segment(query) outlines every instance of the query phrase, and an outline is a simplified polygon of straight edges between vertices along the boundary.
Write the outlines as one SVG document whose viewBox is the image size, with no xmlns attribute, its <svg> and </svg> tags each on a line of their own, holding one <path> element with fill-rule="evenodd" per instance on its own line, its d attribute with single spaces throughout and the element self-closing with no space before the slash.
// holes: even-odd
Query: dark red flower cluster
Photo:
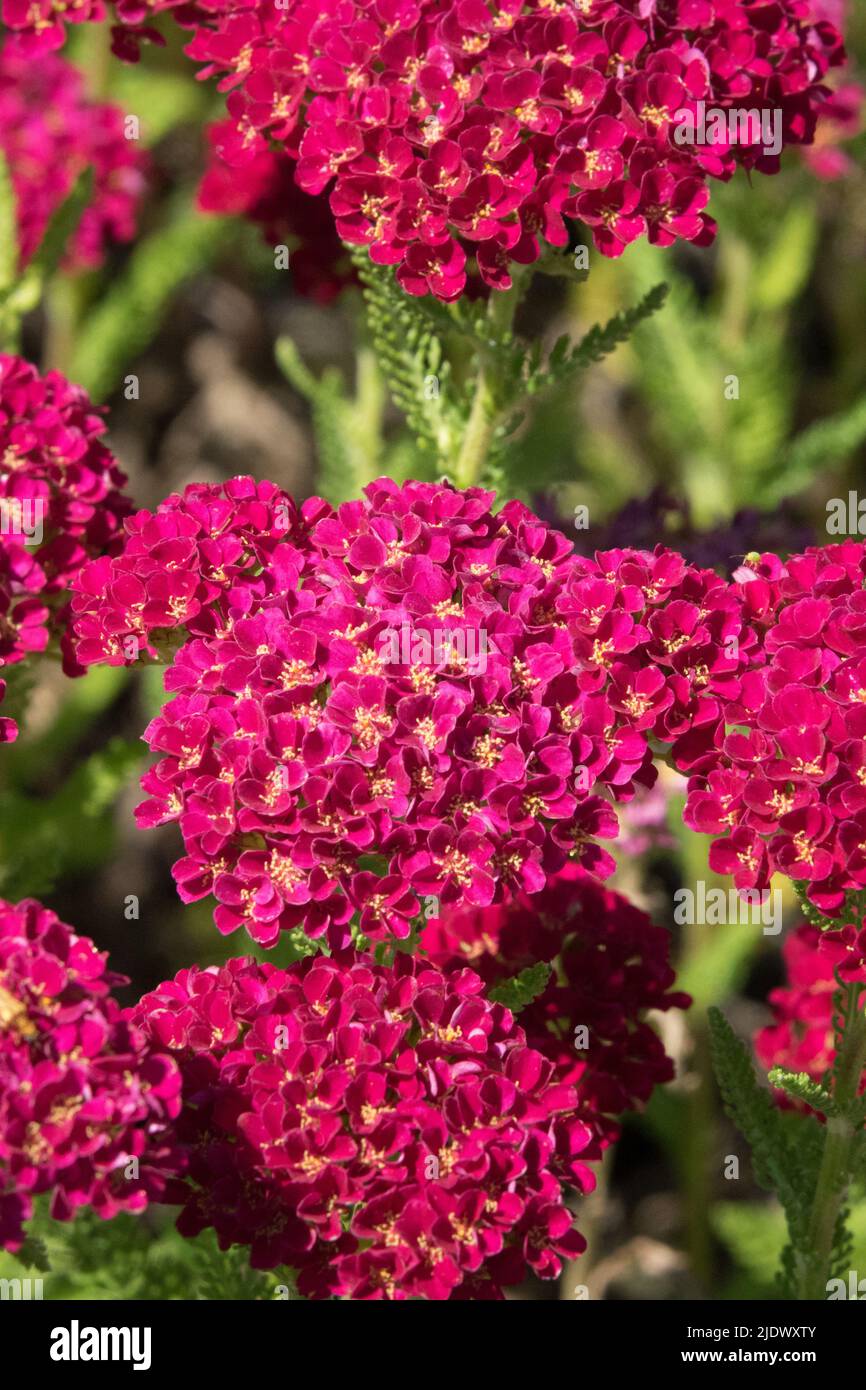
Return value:
<svg viewBox="0 0 866 1390">
<path fill-rule="evenodd" d="M 298 293 L 323 305 L 331 303 L 356 277 L 349 257 L 336 232 L 333 218 L 324 195 L 312 196 L 300 190 L 294 178 L 294 162 L 283 152 L 266 148 L 240 167 L 228 164 L 215 148 L 211 150 L 208 165 L 199 188 L 198 202 L 203 211 L 244 217 L 260 227 L 264 238 L 271 246 L 288 248 L 293 289 Z M 211 126 L 208 133 L 211 144 L 219 142 L 224 125 Z"/>
<path fill-rule="evenodd" d="M 88 100 L 80 72 L 56 54 L 42 53 L 36 62 L 13 39 L 5 39 L 0 50 L 0 151 L 6 157 L 15 195 L 20 267 L 24 267 L 37 249 L 50 218 L 71 189 L 76 177 L 88 166 L 93 172 L 93 194 L 67 249 L 65 263 L 68 268 L 96 267 L 102 262 L 108 244 L 129 241 L 135 234 L 138 210 L 146 185 L 148 159 L 136 142 L 125 138 L 123 113 L 117 106 Z"/>
<path fill-rule="evenodd" d="M 368 248 L 374 261 L 395 265 L 405 290 L 452 300 L 464 290 L 468 253 L 489 287 L 508 288 L 512 263 L 531 264 L 541 255 L 541 241 L 560 247 L 568 240 L 564 217 L 584 221 L 604 255 L 616 256 L 641 234 L 664 246 L 679 238 L 703 243 L 713 238 L 714 224 L 703 210 L 708 200 L 707 176 L 729 179 L 738 165 L 774 173 L 780 160 L 756 129 L 746 131 L 739 114 L 753 110 L 779 119 L 781 144 L 810 144 L 826 90 L 822 79 L 844 56 L 839 32 L 825 20 L 816 23 L 807 0 L 669 0 L 581 0 L 581 4 L 529 0 L 338 0 L 325 12 L 315 0 L 246 0 L 227 6 L 224 0 L 130 0 L 115 7 L 123 25 L 118 49 L 134 57 L 137 25 L 167 8 L 194 34 L 186 50 L 226 92 L 231 128 L 221 147 L 230 163 L 242 166 L 276 143 L 296 159 L 299 186 L 313 195 L 333 185 L 331 204 L 343 239 Z M 58 0 L 3 0 L 3 17 L 36 50 L 59 42 L 65 21 L 101 17 L 102 5 L 86 0 L 71 12 Z M 707 111 L 720 113 L 709 138 L 701 138 Z"/>
<path fill-rule="evenodd" d="M 197 486 L 128 521 L 125 551 L 88 567 L 74 586 L 78 659 L 119 663 L 190 637 L 165 677 L 174 697 L 144 735 L 163 758 L 143 779 L 151 800 L 138 810 L 141 825 L 179 821 L 189 856 L 174 869 L 184 901 L 216 894 L 216 925 L 226 933 L 243 925 L 255 940 L 269 945 L 295 925 L 345 948 L 356 911 L 365 938 L 408 937 L 422 896 L 483 907 L 521 888 L 534 893 L 571 857 L 605 877 L 615 865 L 596 840 L 618 832 L 613 806 L 597 792 L 625 801 L 655 778 L 649 736 L 670 741 L 684 766 L 713 746 L 723 692 L 746 655 L 726 655 L 727 638 L 740 635 L 740 604 L 713 572 L 693 570 L 671 552 L 608 551 L 592 561 L 572 556 L 570 543 L 514 501 L 493 515 L 493 493 L 382 479 L 336 512 L 316 498 L 299 509 L 275 486 L 240 478 L 222 487 Z"/>
<path fill-rule="evenodd" d="M 645 1011 L 689 1007 L 689 996 L 671 992 L 675 977 L 669 962 L 670 934 L 618 893 L 606 889 L 576 865 L 569 865 L 536 895 L 519 894 L 507 904 L 481 908 L 452 909 L 427 925 L 420 944 L 436 965 L 449 970 L 471 965 L 490 986 L 515 977 L 538 961 L 549 962 L 554 969 L 544 991 L 519 1014 L 529 1044 L 553 1062 L 557 1081 L 577 1087 L 577 1113 L 593 1133 L 594 1145 L 588 1152 L 594 1158 L 620 1135 L 616 1116 L 647 1102 L 655 1085 L 671 1080 L 675 1070 L 658 1035 L 645 1019 Z"/>
<path fill-rule="evenodd" d="M 186 1202 L 178 1226 L 187 1237 L 213 1226 L 222 1248 L 249 1244 L 253 1267 L 291 1266 L 300 1272 L 299 1291 L 312 1298 L 393 1299 L 502 1298 L 502 1286 L 518 1282 L 531 1270 L 548 1279 L 585 1247 L 563 1198 L 565 1187 L 587 1192 L 595 1183 L 582 1155 L 591 1135 L 574 1113 L 575 1091 L 555 1080 L 551 1064 L 529 1046 L 509 1011 L 484 999 L 481 979 L 468 969 L 447 975 L 408 955 L 399 955 L 393 969 L 354 954 L 342 962 L 318 956 L 285 970 L 243 958 L 211 970 L 187 969 L 143 999 L 130 1015 L 156 1047 L 168 1049 L 182 1071 L 184 1104 L 176 1129 L 186 1176 L 166 1197 Z"/>
<path fill-rule="evenodd" d="M 710 849 L 710 864 L 718 873 L 731 874 L 738 889 L 765 888 L 774 872 L 808 884 L 808 896 L 822 911 L 834 914 L 843 906 L 846 892 L 866 888 L 866 545 L 852 540 L 795 554 L 784 563 L 773 555 L 753 556 L 734 576 L 752 632 L 749 669 L 725 703 L 723 720 L 716 730 L 716 746 L 690 781 L 685 820 L 692 828 L 719 836 Z"/>
<path fill-rule="evenodd" d="M 132 508 L 122 489 L 126 479 L 101 437 L 106 427 L 101 414 L 91 404 L 85 392 L 54 371 L 41 376 L 33 366 L 17 356 L 0 354 L 0 667 L 14 664 L 45 650 L 52 638 L 60 638 L 68 675 L 79 671 L 69 649 L 66 631 L 69 585 L 86 561 L 119 547 L 122 521 Z M 1 720 L 0 741 L 10 741 L 17 733 L 13 721 Z"/>
<path fill-rule="evenodd" d="M 833 997 L 839 990 L 836 975 L 841 981 L 856 980 L 866 984 L 866 934 L 849 928 L 839 932 L 827 932 L 804 923 L 787 937 L 783 949 L 788 980 L 786 985 L 774 989 L 768 997 L 775 1021 L 759 1031 L 754 1040 L 756 1055 L 765 1068 L 781 1067 L 795 1073 L 805 1073 L 816 1082 L 823 1082 L 836 1059 Z M 780 1104 L 787 1106 L 794 1104 L 782 1091 L 774 1093 Z M 866 1090 L 865 1071 L 860 1090 Z"/>
<path fill-rule="evenodd" d="M 52 1216 L 65 1221 L 85 1204 L 107 1219 L 119 1210 L 140 1211 L 162 1188 L 146 1171 L 149 1163 L 168 1163 L 167 1128 L 180 1109 L 180 1075 L 172 1059 L 149 1046 L 142 1031 L 129 1022 L 109 991 L 126 980 L 106 970 L 105 956 L 38 903 L 29 899 L 16 905 L 0 900 L 0 1247 L 17 1251 L 24 1238 L 22 1223 L 31 1217 L 34 1195 L 52 1192 Z"/>
</svg>

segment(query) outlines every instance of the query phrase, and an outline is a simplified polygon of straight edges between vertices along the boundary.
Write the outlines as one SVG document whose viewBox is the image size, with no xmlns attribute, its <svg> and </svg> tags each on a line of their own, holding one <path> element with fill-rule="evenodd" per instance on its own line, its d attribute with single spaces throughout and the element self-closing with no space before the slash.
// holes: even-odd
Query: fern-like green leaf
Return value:
<svg viewBox="0 0 866 1390">
<path fill-rule="evenodd" d="M 381 473 L 381 415 L 384 402 L 380 378 L 369 353 L 363 350 L 359 355 L 359 385 L 357 398 L 348 397 L 340 371 L 330 367 L 316 379 L 303 362 L 294 342 L 285 336 L 278 341 L 275 350 L 276 359 L 287 380 L 310 404 L 318 458 L 317 486 L 320 493 L 335 505 L 359 495 L 364 486 Z"/>
<path fill-rule="evenodd" d="M 780 1067 L 775 1067 L 770 1071 L 768 1079 L 771 1085 L 785 1092 L 790 1097 L 806 1104 L 826 1117 L 837 1113 L 837 1108 L 830 1093 L 822 1086 L 812 1080 L 807 1073 L 791 1073 Z"/>
<path fill-rule="evenodd" d="M 193 1296 L 200 1300 L 218 1301 L 260 1301 L 274 1298 L 273 1290 L 278 1280 L 272 1275 L 250 1268 L 249 1249 L 235 1246 L 227 1251 L 219 1251 L 215 1242 L 197 1240 L 194 1247 Z"/>
<path fill-rule="evenodd" d="M 44 1240 L 35 1235 L 28 1234 L 21 1247 L 16 1253 L 15 1258 L 23 1267 L 28 1269 L 33 1268 L 42 1273 L 48 1272 L 51 1267 L 49 1256 Z"/>
<path fill-rule="evenodd" d="M 808 1215 L 814 1193 L 823 1144 L 823 1134 L 815 1122 L 802 1116 L 783 1117 L 773 1104 L 769 1094 L 759 1086 L 748 1048 L 735 1034 L 719 1009 L 711 1008 L 708 1013 L 713 1061 L 726 1112 L 749 1143 L 756 1179 L 761 1186 L 776 1193 L 786 1213 L 790 1244 L 784 1263 L 789 1288 L 794 1278 L 797 1256 L 806 1253 Z M 796 1128 L 796 1143 L 792 1142 L 792 1121 Z"/>
<path fill-rule="evenodd" d="M 544 990 L 550 977 L 551 968 L 546 962 L 539 962 L 521 971 L 518 975 L 501 982 L 488 991 L 491 1000 L 502 1004 L 515 1014 L 534 1001 Z"/>
<path fill-rule="evenodd" d="M 529 399 L 548 389 L 562 388 L 588 367 L 600 361 L 631 336 L 635 329 L 663 305 L 668 291 L 663 282 L 647 292 L 638 304 L 616 315 L 603 325 L 596 324 L 574 345 L 566 334 L 560 337 L 546 357 L 542 356 L 540 344 L 536 343 L 527 352 L 526 345 L 507 334 L 487 345 L 493 363 L 490 374 L 495 386 L 494 402 L 500 413 L 500 419 L 493 433 L 482 481 L 485 485 L 495 487 L 518 484 L 522 461 L 512 457 L 512 443 L 525 418 L 525 405 Z M 549 449 L 540 457 L 533 456 L 529 464 L 533 489 L 538 490 L 558 480 L 559 459 L 555 450 Z"/>
<path fill-rule="evenodd" d="M 464 397 L 456 391 L 440 334 L 452 322 L 440 306 L 408 296 L 397 284 L 392 269 L 373 265 L 365 251 L 352 250 L 352 257 L 359 274 L 367 310 L 367 322 L 373 349 L 395 403 L 405 416 L 420 451 L 435 474 L 447 467 L 457 450 L 463 421 L 468 413 Z M 454 324 L 460 327 L 460 320 L 455 317 Z"/>
<path fill-rule="evenodd" d="M 779 1126 L 777 1114 L 768 1095 L 759 1087 L 748 1048 L 736 1035 L 719 1009 L 714 1007 L 707 1011 L 714 1066 L 726 1112 L 750 1144 L 757 1181 L 768 1190 L 775 1190 L 783 1201 L 787 1178 L 783 1152 L 785 1140 Z"/>
<path fill-rule="evenodd" d="M 669 286 L 665 283 L 659 283 L 649 290 L 637 304 L 615 315 L 604 325 L 594 325 L 574 347 L 567 351 L 563 350 L 557 359 L 555 350 L 545 367 L 543 378 L 539 380 L 539 387 L 548 384 L 544 378 L 552 375 L 553 379 L 562 382 L 592 364 L 601 360 L 621 344 L 629 340 L 639 326 L 662 307 L 669 293 Z"/>
<path fill-rule="evenodd" d="M 818 472 L 825 471 L 848 458 L 866 439 L 866 396 L 862 396 L 848 409 L 836 415 L 817 421 L 802 431 L 787 448 L 766 484 L 761 490 L 759 500 L 762 506 L 770 508 L 808 485 Z"/>
</svg>

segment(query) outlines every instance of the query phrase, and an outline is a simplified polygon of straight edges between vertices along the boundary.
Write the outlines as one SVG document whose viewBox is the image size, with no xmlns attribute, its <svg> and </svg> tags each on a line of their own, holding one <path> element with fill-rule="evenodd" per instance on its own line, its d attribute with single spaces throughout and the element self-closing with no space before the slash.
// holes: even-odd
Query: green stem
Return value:
<svg viewBox="0 0 866 1390">
<path fill-rule="evenodd" d="M 708 1030 L 702 1020 L 695 1025 L 692 1070 L 693 1089 L 688 1093 L 688 1126 L 684 1141 L 684 1209 L 686 1242 L 690 1271 L 703 1289 L 712 1287 L 713 1265 L 713 1251 L 710 1215 L 712 1204 L 711 1161 L 711 1147 L 714 1136 L 715 1117 L 713 1104 L 714 1078 Z"/>
<path fill-rule="evenodd" d="M 691 1022 L 693 1045 L 688 1088 L 685 1092 L 686 1128 L 679 1154 L 683 1183 L 685 1241 L 691 1273 L 702 1289 L 711 1289 L 713 1282 L 713 1242 L 710 1222 L 713 1194 L 713 1166 L 716 1144 L 714 1106 L 715 1085 L 706 1015 L 707 1008 L 718 1001 L 719 981 L 714 973 L 711 978 L 704 961 L 713 948 L 713 937 L 704 927 L 694 926 L 684 929 L 681 947 L 682 956 L 678 974 L 695 979 L 696 1006 Z M 706 842 L 701 837 L 687 833 L 680 838 L 682 883 L 694 883 L 700 880 L 719 882 L 708 867 Z"/>
<path fill-rule="evenodd" d="M 472 406 L 455 468 L 457 487 L 466 488 L 476 484 L 483 469 L 496 423 L 495 413 L 486 355 L 482 349 L 479 356 L 479 363 Z"/>
<path fill-rule="evenodd" d="M 823 1152 L 809 1225 L 806 1248 L 809 1253 L 801 1258 L 799 1298 L 805 1300 L 824 1300 L 831 1271 L 831 1257 L 837 1222 L 850 1182 L 851 1157 L 857 1130 L 849 1112 L 858 1095 L 863 1071 L 866 1066 L 866 1016 L 860 1002 L 861 984 L 855 983 L 848 986 L 844 1024 L 832 1094 L 839 1112 L 827 1118 Z"/>
<path fill-rule="evenodd" d="M 478 363 L 473 400 L 462 443 L 455 466 L 455 480 L 458 487 L 464 488 L 476 485 L 481 477 L 495 431 L 500 421 L 497 408 L 494 365 L 489 348 L 484 344 L 478 344 Z M 510 332 L 519 299 L 519 289 L 516 280 L 509 291 L 492 291 L 488 304 L 488 319 L 492 337 L 503 338 Z"/>
</svg>

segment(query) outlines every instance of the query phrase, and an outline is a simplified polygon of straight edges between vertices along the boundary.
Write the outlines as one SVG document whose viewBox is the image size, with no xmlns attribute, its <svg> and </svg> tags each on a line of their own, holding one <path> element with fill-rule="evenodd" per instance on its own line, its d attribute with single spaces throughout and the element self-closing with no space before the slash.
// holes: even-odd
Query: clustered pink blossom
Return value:
<svg viewBox="0 0 866 1390">
<path fill-rule="evenodd" d="M 821 120 L 816 130 L 814 144 L 803 148 L 802 155 L 811 172 L 826 180 L 835 180 L 856 171 L 858 165 L 841 146 L 859 134 L 863 126 L 866 91 L 860 82 L 849 81 L 843 84 L 835 84 L 826 99 L 821 112 Z M 841 32 L 846 32 L 849 20 L 850 0 L 812 0 L 813 18 L 820 23 L 828 23 Z"/>
<path fill-rule="evenodd" d="M 324 195 L 312 196 L 301 191 L 295 181 L 293 161 L 282 151 L 266 148 L 240 167 L 228 164 L 215 148 L 211 148 L 208 164 L 199 188 L 198 203 L 203 211 L 244 217 L 260 227 L 265 240 L 274 247 L 284 246 L 289 250 L 292 285 L 296 292 L 323 305 L 331 303 L 345 287 L 356 280 L 350 258 L 336 232 L 333 218 Z M 211 146 L 219 142 L 224 125 L 211 126 L 208 135 Z"/>
<path fill-rule="evenodd" d="M 134 58 L 140 37 L 159 37 L 141 22 L 169 8 L 193 35 L 185 50 L 226 93 L 230 126 L 221 146 L 226 159 L 241 168 L 275 143 L 297 161 L 297 183 L 311 195 L 331 187 L 331 206 L 343 239 L 368 248 L 375 262 L 397 266 L 398 280 L 409 293 L 451 300 L 463 292 L 469 255 L 486 285 L 505 290 L 511 283 L 511 265 L 536 262 L 545 244 L 561 247 L 569 240 L 564 218 L 585 223 L 603 255 L 617 256 L 640 235 L 666 247 L 679 238 L 705 244 L 716 228 L 706 213 L 708 177 L 730 179 L 738 165 L 773 174 L 780 161 L 754 142 L 679 143 L 673 138 L 680 112 L 699 109 L 779 111 L 785 145 L 810 144 L 826 92 L 824 77 L 845 58 L 839 32 L 825 19 L 817 20 L 808 0 L 669 0 L 581 0 L 580 5 L 537 0 L 373 0 L 338 0 L 324 12 L 316 0 L 288 0 L 284 8 L 259 0 L 226 5 L 223 0 L 136 0 L 118 5 L 118 51 Z M 102 17 L 103 5 L 85 0 L 71 12 L 58 0 L 3 0 L 3 19 L 36 51 L 61 43 L 65 22 Z"/>
<path fill-rule="evenodd" d="M 24 1239 L 22 1223 L 31 1217 L 35 1195 L 51 1192 L 53 1217 L 67 1221 L 82 1205 L 89 1205 L 104 1219 L 121 1210 L 140 1211 L 161 1188 L 149 1184 L 141 1164 L 168 1162 L 167 1127 L 180 1108 L 180 1075 L 172 1059 L 149 1046 L 142 1030 L 130 1023 L 109 991 L 126 980 L 106 970 L 106 958 L 90 940 L 75 933 L 36 901 L 0 902 L 0 1247 L 16 1251 Z"/>
<path fill-rule="evenodd" d="M 25 267 L 40 243 L 50 218 L 69 193 L 78 175 L 89 166 L 93 172 L 93 195 L 66 250 L 66 268 L 92 268 L 102 264 L 108 244 L 129 241 L 135 234 L 139 206 L 146 186 L 147 159 L 135 141 L 124 138 L 124 114 L 117 106 L 88 99 L 79 70 L 54 53 L 42 53 L 36 58 L 25 53 L 14 39 L 7 38 L 0 47 L 0 150 L 7 160 L 15 196 L 20 267 Z"/>
<path fill-rule="evenodd" d="M 725 642 L 741 630 L 741 605 L 712 571 L 697 571 L 670 552 L 610 551 L 590 560 L 574 556 L 570 542 L 514 501 L 494 515 L 489 491 L 381 479 L 336 511 L 316 498 L 299 508 L 273 484 L 237 479 L 221 487 L 196 485 L 128 521 L 124 552 L 88 566 L 73 586 L 77 656 L 84 665 L 175 651 L 165 684 L 174 697 L 145 732 L 149 746 L 163 756 L 142 781 L 151 799 L 138 810 L 142 826 L 178 821 L 188 854 L 174 869 L 183 900 L 216 895 L 216 925 L 225 933 L 242 926 L 263 945 L 295 926 L 339 949 L 349 944 L 353 914 L 367 940 L 409 936 L 423 896 L 484 907 L 522 888 L 534 893 L 572 857 L 603 877 L 615 866 L 597 840 L 618 833 L 612 800 L 624 801 L 655 780 L 650 736 L 671 742 L 681 765 L 690 766 L 710 749 L 721 716 L 719 698 L 746 655 L 727 656 Z"/>
<path fill-rule="evenodd" d="M 168 1049 L 182 1070 L 184 1102 L 176 1133 L 185 1173 L 165 1198 L 186 1203 L 177 1225 L 187 1237 L 213 1226 L 222 1248 L 249 1244 L 254 1268 L 288 1265 L 299 1271 L 298 1289 L 309 1298 L 396 1299 L 502 1298 L 502 1286 L 519 1282 L 530 1271 L 549 1279 L 586 1246 L 564 1201 L 564 1188 L 590 1191 L 595 1182 L 583 1156 L 591 1133 L 575 1112 L 575 1090 L 555 1080 L 553 1065 L 527 1044 L 510 1011 L 485 999 L 480 978 L 469 970 L 445 974 L 417 958 L 399 954 L 392 968 L 353 953 L 340 961 L 318 956 L 285 970 L 246 959 L 234 959 L 221 969 L 186 969 L 143 999 L 130 1016 L 158 1049 Z"/>
<path fill-rule="evenodd" d="M 632 801 L 625 808 L 620 818 L 621 826 L 618 848 L 620 856 L 634 858 L 657 851 L 677 848 L 677 841 L 669 827 L 671 797 L 678 779 L 674 778 L 664 781 L 660 778 L 651 789 L 641 789 Z"/>
<path fill-rule="evenodd" d="M 866 544 L 850 539 L 844 543 L 812 548 L 783 562 L 774 555 L 752 556 L 734 575 L 753 637 L 748 668 L 724 705 L 724 716 L 716 731 L 715 745 L 690 780 L 685 819 L 691 828 L 717 836 L 709 850 L 712 869 L 732 876 L 738 889 L 764 889 L 775 872 L 808 885 L 808 898 L 822 911 L 836 915 L 844 905 L 846 894 L 866 886 Z"/>
<path fill-rule="evenodd" d="M 553 1062 L 557 1081 L 577 1088 L 577 1113 L 594 1135 L 586 1156 L 596 1157 L 620 1135 L 616 1117 L 647 1102 L 655 1085 L 671 1080 L 675 1071 L 660 1039 L 644 1016 L 647 1011 L 689 1007 L 688 995 L 672 992 L 675 976 L 669 961 L 670 934 L 620 894 L 605 888 L 577 865 L 569 865 L 536 895 L 520 894 L 508 903 L 484 908 L 454 908 L 428 924 L 421 936 L 421 946 L 435 964 L 449 970 L 469 965 L 491 986 L 515 977 L 538 961 L 549 962 L 553 971 L 542 993 L 519 1014 L 529 1044 Z"/>
<path fill-rule="evenodd" d="M 53 639 L 60 638 L 67 674 L 80 673 L 67 642 L 68 588 L 84 563 L 117 547 L 120 541 L 122 521 L 132 507 L 122 489 L 127 480 L 101 438 L 106 428 L 101 412 L 92 405 L 84 391 L 53 370 L 43 376 L 21 357 L 0 354 L 0 667 L 12 665 L 45 650 Z M 0 720 L 0 742 L 13 739 L 17 732 L 13 720 Z"/>
<path fill-rule="evenodd" d="M 760 1030 L 754 1040 L 756 1055 L 766 1069 L 781 1067 L 790 1072 L 807 1074 L 813 1081 L 824 1083 L 836 1060 L 836 1034 L 834 1022 L 838 1023 L 838 1009 L 834 1007 L 834 995 L 838 997 L 840 985 L 837 981 L 866 983 L 866 932 L 860 927 L 828 932 L 803 923 L 788 936 L 783 947 L 788 982 L 770 992 L 769 999 L 775 1021 Z M 794 1103 L 783 1093 L 776 1091 L 776 1099 L 786 1107 Z M 865 1071 L 860 1090 L 866 1090 Z"/>
<path fill-rule="evenodd" d="M 814 144 L 803 149 L 803 157 L 811 172 L 825 180 L 835 180 L 856 172 L 859 166 L 843 145 L 858 136 L 863 128 L 866 91 L 861 83 L 850 82 L 831 90 L 822 110 L 822 118 L 817 130 Z"/>
</svg>

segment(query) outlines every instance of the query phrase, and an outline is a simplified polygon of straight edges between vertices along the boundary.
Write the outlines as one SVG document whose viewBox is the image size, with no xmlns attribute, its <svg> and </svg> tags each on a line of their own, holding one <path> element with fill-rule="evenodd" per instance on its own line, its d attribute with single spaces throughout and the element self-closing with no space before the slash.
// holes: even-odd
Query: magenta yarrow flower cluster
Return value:
<svg viewBox="0 0 866 1390">
<path fill-rule="evenodd" d="M 324 12 L 316 0 L 289 0 L 282 8 L 257 0 L 227 6 L 223 0 L 146 0 L 118 5 L 118 50 L 134 57 L 142 22 L 168 8 L 193 35 L 186 51 L 226 93 L 231 126 L 221 146 L 227 160 L 241 167 L 275 142 L 297 160 L 297 183 L 309 194 L 328 188 L 341 237 L 369 249 L 373 261 L 394 266 L 405 290 L 451 300 L 463 292 L 469 255 L 488 287 L 509 288 L 512 265 L 536 262 L 545 243 L 561 248 L 568 240 L 566 217 L 587 224 L 601 253 L 614 257 L 642 234 L 663 246 L 680 238 L 702 244 L 712 240 L 716 226 L 705 212 L 708 177 L 730 179 L 738 164 L 772 174 L 779 157 L 729 134 L 710 143 L 679 143 L 679 122 L 708 108 L 726 113 L 752 109 L 779 112 L 784 144 L 810 144 L 826 92 L 823 77 L 844 58 L 840 34 L 827 20 L 817 20 L 808 0 L 675 0 L 663 5 L 626 0 L 495 0 L 339 0 Z M 71 12 L 55 0 L 4 0 L 3 17 L 37 51 L 61 41 L 64 21 L 101 17 L 104 7 L 85 0 Z"/>
<path fill-rule="evenodd" d="M 605 888 L 577 865 L 569 865 L 537 894 L 520 893 L 511 902 L 484 908 L 454 908 L 427 924 L 420 945 L 434 963 L 449 971 L 471 965 L 490 987 L 513 977 L 539 961 L 550 962 L 553 971 L 543 992 L 519 1014 L 529 1044 L 553 1062 L 557 1081 L 577 1088 L 577 1113 L 592 1132 L 593 1141 L 585 1156 L 595 1158 L 620 1136 L 619 1115 L 647 1103 L 655 1086 L 671 1080 L 675 1069 L 659 1037 L 646 1018 L 647 1011 L 689 1007 L 689 996 L 672 991 L 675 977 L 669 961 L 670 933 L 620 894 Z"/>
<path fill-rule="evenodd" d="M 550 1279 L 586 1246 L 563 1199 L 567 1187 L 586 1192 L 595 1184 L 583 1158 L 591 1133 L 574 1112 L 576 1091 L 555 1081 L 551 1064 L 528 1046 L 510 1011 L 485 999 L 480 978 L 468 969 L 448 975 L 405 954 L 390 968 L 352 954 L 340 961 L 319 957 L 284 970 L 242 958 L 212 970 L 187 969 L 143 999 L 130 1016 L 157 1048 L 170 1050 L 183 1074 L 184 1104 L 176 1132 L 186 1171 L 167 1199 L 186 1201 L 178 1226 L 187 1237 L 213 1226 L 222 1247 L 249 1245 L 254 1268 L 288 1265 L 299 1271 L 298 1289 L 309 1298 L 396 1299 L 502 1298 L 502 1286 L 519 1282 L 531 1271 Z"/>
<path fill-rule="evenodd" d="M 718 873 L 731 874 L 738 889 L 766 889 L 774 872 L 808 885 L 808 898 L 824 913 L 836 915 L 844 906 L 847 894 L 866 886 L 866 544 L 851 540 L 790 557 L 785 563 L 773 555 L 751 556 L 734 575 L 753 635 L 749 665 L 733 698 L 725 701 L 724 724 L 717 729 L 717 747 L 690 782 L 685 818 L 692 828 L 718 836 L 710 850 L 710 864 Z"/>
<path fill-rule="evenodd" d="M 712 744 L 720 713 L 718 696 L 745 657 L 727 657 L 724 643 L 740 630 L 740 605 L 716 574 L 692 569 L 671 552 L 607 552 L 591 561 L 572 555 L 570 542 L 512 501 L 494 516 L 491 492 L 380 479 L 336 511 L 314 498 L 300 509 L 274 485 L 238 479 L 221 487 L 196 486 L 129 520 L 124 554 L 89 565 L 76 584 L 73 603 L 79 660 L 115 663 L 177 647 L 165 684 L 175 695 L 144 734 L 161 759 L 143 778 L 150 799 L 138 811 L 140 825 L 179 822 L 188 854 L 174 869 L 185 902 L 216 894 L 216 925 L 225 933 L 242 926 L 263 945 L 296 926 L 343 949 L 355 913 L 364 938 L 408 937 L 422 897 L 485 906 L 521 888 L 534 893 L 572 857 L 604 877 L 615 863 L 596 841 L 618 832 L 612 804 L 655 780 L 649 737 L 665 739 L 686 764 Z"/>
<path fill-rule="evenodd" d="M 12 665 L 46 649 L 53 638 L 60 641 L 67 674 L 80 673 L 67 641 L 68 589 L 84 563 L 115 548 L 120 541 L 122 520 L 132 508 L 122 488 L 127 480 L 101 438 L 107 428 L 100 412 L 91 404 L 85 392 L 54 371 L 41 376 L 33 366 L 17 356 L 0 354 L 0 666 Z M 16 737 L 13 721 L 1 720 L 0 742 Z"/>
<path fill-rule="evenodd" d="M 783 949 L 787 982 L 770 992 L 769 999 L 774 1021 L 755 1034 L 754 1043 L 757 1058 L 767 1070 L 777 1067 L 799 1074 L 804 1073 L 817 1083 L 825 1083 L 835 1063 L 838 1014 L 833 997 L 838 1001 L 839 982 L 866 984 L 866 933 L 863 926 L 828 932 L 804 923 L 787 937 Z M 782 1091 L 773 1092 L 780 1105 L 801 1107 Z M 865 1070 L 858 1090 L 866 1089 Z"/>
<path fill-rule="evenodd" d="M 198 205 L 205 212 L 241 216 L 260 227 L 264 240 L 274 247 L 285 246 L 290 253 L 290 265 L 293 290 L 324 305 L 331 303 L 356 277 L 350 257 L 337 235 L 332 215 L 325 195 L 314 196 L 304 193 L 294 180 L 294 163 L 284 151 L 265 148 L 240 167 L 229 164 L 214 147 L 220 140 L 224 126 L 218 123 L 208 130 L 210 146 L 208 164 L 198 190 Z"/>
<path fill-rule="evenodd" d="M 124 113 L 114 105 L 91 101 L 85 93 L 84 80 L 76 68 L 54 53 L 42 53 L 36 61 L 13 39 L 6 38 L 0 48 L 0 151 L 6 157 L 15 194 L 20 268 L 25 267 L 40 243 L 50 218 L 71 189 L 77 175 L 87 168 L 93 169 L 93 193 L 66 251 L 66 268 L 92 268 L 101 264 L 109 244 L 129 241 L 135 234 L 139 207 L 146 187 L 148 162 L 135 141 L 124 138 Z"/>
<path fill-rule="evenodd" d="M 65 1221 L 85 1204 L 107 1219 L 120 1210 L 140 1211 L 161 1188 L 146 1166 L 168 1163 L 167 1128 L 180 1106 L 180 1075 L 173 1061 L 147 1043 L 143 1032 L 127 1020 L 110 991 L 126 979 L 106 970 L 106 956 L 35 901 L 28 900 L 16 905 L 0 900 L 0 1247 L 16 1251 L 25 1239 L 22 1224 L 31 1217 L 36 1194 L 52 1193 L 51 1214 Z"/>
</svg>

